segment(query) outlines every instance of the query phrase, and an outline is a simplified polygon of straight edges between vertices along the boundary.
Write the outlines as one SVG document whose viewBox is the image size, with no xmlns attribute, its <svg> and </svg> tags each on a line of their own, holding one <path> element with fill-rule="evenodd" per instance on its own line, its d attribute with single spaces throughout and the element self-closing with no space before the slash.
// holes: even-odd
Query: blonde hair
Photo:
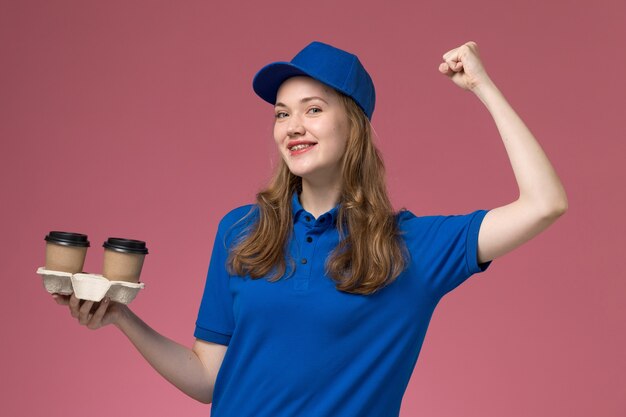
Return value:
<svg viewBox="0 0 626 417">
<path fill-rule="evenodd" d="M 344 107 L 350 124 L 350 133 L 342 160 L 342 189 L 337 217 L 337 225 L 340 242 L 327 259 L 325 266 L 326 274 L 335 281 L 337 290 L 349 293 L 367 295 L 375 292 L 394 281 L 405 268 L 408 254 L 396 222 L 396 215 L 389 200 L 384 177 L 385 173 L 383 161 L 373 142 L 373 134 L 368 118 L 351 98 L 337 91 Z M 287 247 L 293 228 L 291 199 L 294 193 L 301 190 L 301 178 L 292 174 L 281 158 L 269 185 L 256 196 L 259 217 L 252 225 L 245 229 L 230 251 L 227 263 L 229 273 L 241 276 L 249 275 L 253 280 L 265 277 L 272 283 L 286 274 L 288 260 L 292 273 L 296 266 L 292 258 L 287 259 Z"/>
</svg>

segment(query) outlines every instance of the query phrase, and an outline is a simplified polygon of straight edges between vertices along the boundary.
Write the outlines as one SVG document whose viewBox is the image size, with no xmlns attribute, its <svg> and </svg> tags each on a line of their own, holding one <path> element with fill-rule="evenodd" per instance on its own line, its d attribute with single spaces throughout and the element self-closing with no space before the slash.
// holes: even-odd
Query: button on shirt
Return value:
<svg viewBox="0 0 626 417">
<path fill-rule="evenodd" d="M 325 274 L 325 260 L 340 241 L 336 224 L 338 206 L 316 219 L 301 206 L 297 193 L 292 197 L 293 233 L 288 245 L 289 255 L 293 261 L 288 264 L 288 275 L 276 282 L 229 275 L 226 269 L 227 250 L 244 226 L 256 220 L 258 214 L 254 205 L 239 207 L 223 217 L 218 228 L 194 334 L 196 338 L 228 346 L 214 389 L 211 416 L 216 417 L 323 417 L 327 416 L 368 417 L 391 417 L 399 415 L 402 398 L 417 360 L 431 316 L 439 300 L 473 274 L 485 271 L 491 263 L 477 264 L 477 246 L 479 227 L 488 210 L 478 210 L 465 215 L 416 216 L 409 211 L 401 211 L 396 217 L 411 257 L 408 266 L 394 282 L 372 295 L 358 295 L 338 291 L 333 280 Z"/>
</svg>

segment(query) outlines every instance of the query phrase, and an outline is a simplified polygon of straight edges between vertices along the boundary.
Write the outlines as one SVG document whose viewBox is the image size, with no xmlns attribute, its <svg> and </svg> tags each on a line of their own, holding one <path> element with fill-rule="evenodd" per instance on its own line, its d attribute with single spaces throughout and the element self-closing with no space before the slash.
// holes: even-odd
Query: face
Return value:
<svg viewBox="0 0 626 417">
<path fill-rule="evenodd" d="M 297 76 L 288 79 L 279 87 L 275 109 L 274 138 L 282 157 L 292 173 L 305 179 L 318 182 L 339 181 L 341 169 L 340 162 L 346 147 L 349 131 L 349 121 L 339 95 L 331 88 L 309 77 Z"/>
</svg>

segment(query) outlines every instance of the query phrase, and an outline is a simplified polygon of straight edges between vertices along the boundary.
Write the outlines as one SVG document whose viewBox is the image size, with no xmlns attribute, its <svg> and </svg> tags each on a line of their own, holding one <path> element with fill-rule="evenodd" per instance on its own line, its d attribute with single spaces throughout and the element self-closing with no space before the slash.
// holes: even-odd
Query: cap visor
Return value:
<svg viewBox="0 0 626 417">
<path fill-rule="evenodd" d="M 288 62 L 276 62 L 267 65 L 257 72 L 253 80 L 253 88 L 256 94 L 264 100 L 272 104 L 276 103 L 277 92 L 281 84 L 288 78 L 300 75 L 311 76 L 296 66 Z"/>
</svg>

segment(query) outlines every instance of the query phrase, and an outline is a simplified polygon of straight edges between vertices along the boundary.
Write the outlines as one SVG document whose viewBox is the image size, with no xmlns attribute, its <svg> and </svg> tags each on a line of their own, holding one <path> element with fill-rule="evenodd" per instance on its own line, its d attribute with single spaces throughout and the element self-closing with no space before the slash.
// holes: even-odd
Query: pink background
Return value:
<svg viewBox="0 0 626 417">
<path fill-rule="evenodd" d="M 321 1 L 309 2 L 117 1 L 2 1 L 0 11 L 0 115 L 2 203 L 1 276 L 3 282 L 0 414 L 10 416 L 209 415 L 210 407 L 189 399 L 155 373 L 119 331 L 112 327 L 93 332 L 79 325 L 45 293 L 35 270 L 44 263 L 44 235 L 52 229 L 87 233 L 91 241 L 85 271 L 100 273 L 103 241 L 111 235 L 147 240 L 149 249 L 142 278 L 147 285 L 131 307 L 160 332 L 189 347 L 217 222 L 228 209 L 250 202 L 267 179 L 276 156 L 271 138 L 272 108 L 252 93 L 251 78 L 260 67 L 274 60 L 288 60 L 311 40 L 325 41 L 358 54 L 376 82 L 378 99 L 373 121 L 388 169 L 388 181 L 394 204 L 421 214 L 454 214 L 503 205 L 517 199 L 517 186 L 503 145 L 491 117 L 476 97 L 456 87 L 436 70 L 444 52 L 472 39 L 477 42 L 487 71 L 536 136 L 562 179 L 569 197 L 569 212 L 541 236 L 494 262 L 488 272 L 473 277 L 441 302 L 433 318 L 424 346 L 403 402 L 401 416 L 626 416 L 625 274 L 624 164 L 625 10 L 624 1 L 539 1 L 407 2 Z"/>
</svg>

